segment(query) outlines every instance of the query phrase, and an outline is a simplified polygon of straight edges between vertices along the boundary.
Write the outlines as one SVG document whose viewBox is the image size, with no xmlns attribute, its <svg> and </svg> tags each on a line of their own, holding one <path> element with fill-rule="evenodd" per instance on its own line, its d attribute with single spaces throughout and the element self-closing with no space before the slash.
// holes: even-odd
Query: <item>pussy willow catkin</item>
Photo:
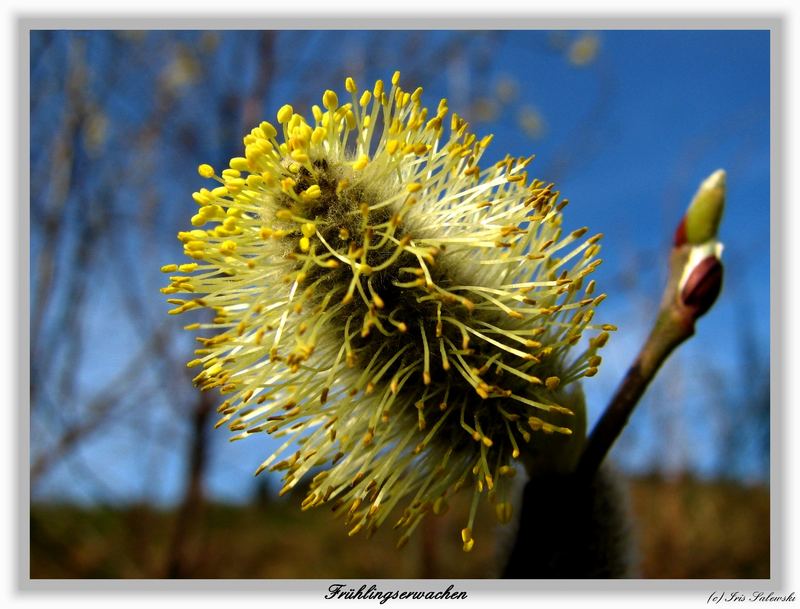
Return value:
<svg viewBox="0 0 800 609">
<path fill-rule="evenodd" d="M 210 165 L 200 165 L 199 175 L 216 180 L 218 186 L 193 193 L 200 210 L 190 219 L 194 229 L 178 234 L 192 263 L 162 267 L 172 277 L 164 292 L 190 294 L 187 299 L 171 298 L 173 315 L 205 307 L 213 311 L 206 323 L 191 323 L 186 329 L 204 331 L 191 366 L 201 368 L 194 381 L 203 390 L 216 388 L 227 397 L 219 407 L 220 420 L 241 438 L 267 433 L 286 441 L 257 468 L 282 471 L 285 493 L 304 476 L 314 474 L 302 508 L 331 503 L 351 530 L 373 532 L 395 509 L 403 545 L 426 512 L 442 513 L 449 497 L 464 485 L 473 489 L 469 521 L 461 532 L 465 551 L 473 548 L 472 530 L 479 498 L 488 495 L 501 522 L 511 519 L 510 482 L 520 456 L 544 434 L 569 434 L 566 386 L 597 371 L 598 354 L 613 327 L 592 324 L 594 308 L 604 296 L 594 296 L 594 281 L 585 280 L 598 265 L 599 235 L 584 239 L 587 228 L 564 232 L 561 211 L 566 203 L 552 185 L 527 177 L 530 159 L 508 157 L 483 169 L 478 164 L 492 137 L 476 138 L 442 100 L 433 114 L 421 105 L 422 89 L 403 91 L 396 72 L 387 91 L 381 81 L 362 93 L 350 77 L 344 85 L 352 101 L 341 105 L 335 92 L 326 90 L 310 121 L 285 104 L 277 113 L 277 127 L 265 121 L 244 137 L 245 152 L 218 175 Z M 588 348 L 570 358 L 569 351 L 589 329 Z"/>
</svg>

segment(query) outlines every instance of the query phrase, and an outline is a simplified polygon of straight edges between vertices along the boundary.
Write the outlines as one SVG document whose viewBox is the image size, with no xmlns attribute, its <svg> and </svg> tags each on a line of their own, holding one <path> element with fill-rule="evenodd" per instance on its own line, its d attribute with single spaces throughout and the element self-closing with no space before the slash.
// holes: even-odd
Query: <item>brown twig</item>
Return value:
<svg viewBox="0 0 800 609">
<path fill-rule="evenodd" d="M 712 305 L 720 291 L 722 279 L 722 265 L 719 259 L 720 246 L 716 237 L 724 203 L 725 173 L 719 170 L 704 181 L 677 230 L 669 264 L 669 275 L 655 323 L 641 350 L 588 439 L 575 472 L 579 480 L 588 480 L 594 476 L 612 446 L 626 425 L 636 405 L 662 365 L 677 346 L 693 335 L 695 323 Z"/>
<path fill-rule="evenodd" d="M 694 320 L 686 306 L 682 305 L 677 297 L 677 287 L 688 252 L 675 250 L 672 257 L 670 277 L 665 290 L 665 296 L 653 328 L 637 357 L 627 372 L 614 395 L 588 439 L 575 473 L 580 477 L 589 478 L 594 475 L 613 444 L 626 425 L 636 405 L 661 366 L 674 349 L 694 334 Z"/>
</svg>

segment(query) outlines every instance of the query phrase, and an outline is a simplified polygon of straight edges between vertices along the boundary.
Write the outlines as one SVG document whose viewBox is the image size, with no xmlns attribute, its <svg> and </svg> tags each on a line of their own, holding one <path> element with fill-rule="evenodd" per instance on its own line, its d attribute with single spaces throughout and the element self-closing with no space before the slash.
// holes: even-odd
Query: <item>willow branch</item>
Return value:
<svg viewBox="0 0 800 609">
<path fill-rule="evenodd" d="M 724 205 L 725 187 L 725 173 L 719 169 L 702 183 L 676 233 L 670 260 L 669 275 L 657 316 L 650 334 L 588 439 L 576 469 L 577 477 L 587 479 L 593 477 L 624 428 L 640 399 L 662 365 L 675 349 L 694 334 L 695 322 L 711 308 L 721 289 L 723 268 L 720 259 L 722 247 L 716 237 Z"/>
</svg>

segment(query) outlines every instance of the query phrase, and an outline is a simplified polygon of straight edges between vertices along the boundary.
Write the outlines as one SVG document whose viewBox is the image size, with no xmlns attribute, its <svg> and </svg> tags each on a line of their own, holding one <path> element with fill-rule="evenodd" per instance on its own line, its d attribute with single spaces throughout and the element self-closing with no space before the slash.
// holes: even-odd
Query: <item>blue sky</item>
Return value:
<svg viewBox="0 0 800 609">
<path fill-rule="evenodd" d="M 496 133 L 489 156 L 537 154 L 530 173 L 556 181 L 570 204 L 565 211 L 565 225 L 575 228 L 585 225 L 604 234 L 603 263 L 596 277 L 600 287 L 625 281 L 630 289 L 613 289 L 597 315 L 621 328 L 608 347 L 600 374 L 586 384 L 592 416 L 596 417 L 647 331 L 652 302 L 659 297 L 671 234 L 699 182 L 718 167 L 728 171 L 728 202 L 720 236 L 725 243 L 726 280 L 721 298 L 710 314 L 699 322 L 696 336 L 668 365 L 652 389 L 652 397 L 685 404 L 675 418 L 655 400 L 645 400 L 633 417 L 631 434 L 639 443 L 633 447 L 622 445 L 616 456 L 630 469 L 646 469 L 659 461 L 661 417 L 682 421 L 680 432 L 690 438 L 686 454 L 662 458 L 706 476 L 717 471 L 714 423 L 704 415 L 704 389 L 711 370 L 734 385 L 743 381 L 740 371 L 743 330 L 751 333 L 758 352 L 769 358 L 770 60 L 768 31 L 599 31 L 600 51 L 592 65 L 577 69 L 553 48 L 553 35 L 539 32 L 507 32 L 492 43 L 489 69 L 457 70 L 447 61 L 423 84 L 428 107 L 447 95 L 453 111 L 477 97 L 493 93 L 499 83 L 514 81 L 517 92 L 492 121 L 474 122 L 477 133 Z M 79 460 L 65 463 L 49 476 L 43 495 L 88 499 L 92 494 L 80 488 L 86 462 L 117 498 L 140 496 L 143 470 L 154 472 L 160 482 L 156 500 L 167 501 L 177 496 L 182 469 L 181 450 L 165 451 L 144 461 L 134 448 L 143 436 L 155 433 L 176 411 L 163 403 L 150 421 L 138 421 L 130 430 L 96 437 L 82 448 Z M 125 286 L 117 286 L 107 299 L 94 300 L 87 329 L 89 352 L 79 375 L 88 392 L 95 379 L 123 366 L 137 339 L 136 331 L 106 314 L 125 294 Z M 243 499 L 252 492 L 252 472 L 274 446 L 258 439 L 228 445 L 224 429 L 212 434 L 212 458 L 208 489 L 218 498 Z M 326 53 L 357 71 L 362 54 L 372 52 L 368 35 L 360 32 L 308 33 L 307 44 L 281 49 L 299 65 Z M 192 212 L 191 193 L 200 184 L 195 172 L 198 162 L 221 164 L 230 153 L 207 146 L 217 134 L 205 133 L 197 147 L 197 158 L 174 158 L 161 178 L 173 204 L 185 209 L 185 224 Z M 271 119 L 279 106 L 292 100 L 289 79 L 296 65 L 279 64 L 274 87 L 269 88 L 261 106 L 264 118 Z M 360 81 L 388 78 L 394 69 L 413 72 L 414 54 L 385 51 Z M 231 87 L 253 67 L 233 55 L 232 33 L 222 37 L 216 68 L 231 69 Z M 536 109 L 546 124 L 541 137 L 534 140 L 519 127 L 518 115 L 523 108 Z M 142 111 L 146 97 L 123 97 L 108 111 L 110 120 Z M 344 89 L 337 74 L 318 73 L 318 89 Z M 89 53 L 89 62 L 115 62 L 99 42 Z M 163 244 L 166 263 L 181 257 L 178 243 Z M 195 95 L 192 99 L 200 126 L 207 100 Z M 423 45 L 447 37 L 447 32 L 420 33 Z M 180 434 L 168 440 L 177 450 L 186 439 Z M 33 114 L 32 129 L 45 117 Z M 569 32 L 561 34 L 570 42 L 579 34 Z M 397 32 L 394 42 L 412 39 Z"/>
</svg>

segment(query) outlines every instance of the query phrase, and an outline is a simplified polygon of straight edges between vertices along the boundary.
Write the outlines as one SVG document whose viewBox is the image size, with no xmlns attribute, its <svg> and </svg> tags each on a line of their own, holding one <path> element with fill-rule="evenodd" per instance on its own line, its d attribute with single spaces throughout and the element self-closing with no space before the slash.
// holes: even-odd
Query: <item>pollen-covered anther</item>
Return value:
<svg viewBox="0 0 800 609">
<path fill-rule="evenodd" d="M 463 548 L 465 552 L 471 551 L 474 545 L 474 540 L 472 536 L 472 532 L 470 528 L 465 528 L 461 530 L 461 535 L 463 544 Z"/>
<path fill-rule="evenodd" d="M 498 521 L 503 524 L 509 523 L 511 521 L 513 513 L 513 507 L 511 503 L 506 501 L 496 503 L 495 510 L 496 516 Z"/>
</svg>

